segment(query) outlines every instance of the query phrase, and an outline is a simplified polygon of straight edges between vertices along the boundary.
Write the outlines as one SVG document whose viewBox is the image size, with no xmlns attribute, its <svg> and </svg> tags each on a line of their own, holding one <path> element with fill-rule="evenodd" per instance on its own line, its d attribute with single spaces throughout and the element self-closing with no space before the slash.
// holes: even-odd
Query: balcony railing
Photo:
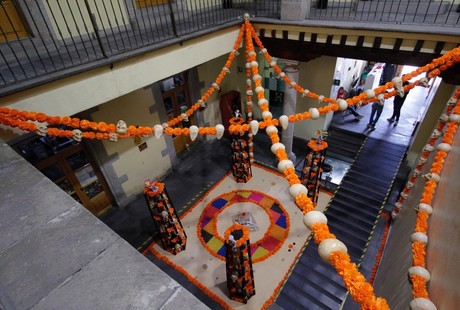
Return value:
<svg viewBox="0 0 460 310">
<path fill-rule="evenodd" d="M 170 44 L 227 26 L 240 23 L 244 13 L 249 12 L 251 16 L 279 20 L 281 15 L 281 1 L 238 0 L 42 0 L 0 0 L 0 97 L 8 94 L 71 74 L 106 64 Z M 458 27 L 459 20 L 458 5 L 451 1 L 399 1 L 395 0 L 377 1 L 336 0 L 332 1 L 312 0 L 310 8 L 305 21 L 351 21 L 364 24 L 383 23 L 434 25 L 453 28 Z"/>
</svg>

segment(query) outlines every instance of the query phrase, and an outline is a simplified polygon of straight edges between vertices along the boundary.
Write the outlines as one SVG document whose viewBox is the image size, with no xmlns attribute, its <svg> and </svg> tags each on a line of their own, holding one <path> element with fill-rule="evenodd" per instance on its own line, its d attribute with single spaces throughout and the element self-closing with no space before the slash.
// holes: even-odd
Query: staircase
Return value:
<svg viewBox="0 0 460 310">
<path fill-rule="evenodd" d="M 398 170 L 406 151 L 406 146 L 392 144 L 382 140 L 368 138 L 358 148 L 360 150 L 330 202 L 325 212 L 330 230 L 340 240 L 346 245 L 352 261 L 358 264 L 362 261 L 374 229 L 392 186 Z M 281 291 L 276 301 L 276 305 L 284 309 L 340 309 L 347 296 L 347 292 L 343 285 L 343 281 L 337 274 L 333 267 L 325 262 L 319 257 L 316 245 L 312 239 L 305 248 L 292 272 Z M 352 147 L 357 147 L 357 134 L 332 128 L 328 141 L 330 149 L 328 148 L 327 155 L 339 156 L 346 159 L 352 151 L 346 148 L 347 143 Z"/>
</svg>

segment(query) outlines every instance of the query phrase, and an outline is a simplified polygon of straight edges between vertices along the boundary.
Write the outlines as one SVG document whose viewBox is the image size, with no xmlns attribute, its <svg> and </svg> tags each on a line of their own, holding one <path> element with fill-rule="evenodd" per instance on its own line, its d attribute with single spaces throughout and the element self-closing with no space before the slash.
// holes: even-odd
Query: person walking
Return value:
<svg viewBox="0 0 460 310">
<path fill-rule="evenodd" d="M 409 92 L 408 90 L 407 92 L 405 92 L 403 98 L 398 95 L 395 96 L 393 102 L 393 114 L 390 118 L 386 119 L 391 123 L 395 122 L 394 123 L 395 127 L 398 123 L 400 118 L 401 109 L 406 99 Z M 403 86 L 410 84 L 408 83 L 410 82 L 407 81 L 403 82 Z"/>
<path fill-rule="evenodd" d="M 383 94 L 380 94 L 377 96 L 378 100 L 373 103 L 370 117 L 369 122 L 367 126 L 369 129 L 374 130 L 375 126 L 381 115 L 383 110 L 384 104 L 385 99 Z"/>
</svg>

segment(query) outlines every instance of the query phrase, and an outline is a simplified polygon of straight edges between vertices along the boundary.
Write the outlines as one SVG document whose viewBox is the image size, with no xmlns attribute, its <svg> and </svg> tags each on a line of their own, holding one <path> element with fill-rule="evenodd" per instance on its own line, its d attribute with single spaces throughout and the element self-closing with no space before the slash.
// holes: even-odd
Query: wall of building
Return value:
<svg viewBox="0 0 460 310">
<path fill-rule="evenodd" d="M 457 259 L 460 252 L 456 246 L 460 241 L 460 221 L 458 217 L 458 201 L 460 197 L 457 178 L 460 173 L 460 166 L 458 162 L 460 155 L 460 136 L 457 132 L 451 151 L 446 159 L 439 183 L 432 203 L 433 213 L 429 220 L 428 233 L 428 242 L 426 250 L 427 256 L 427 268 L 431 275 L 429 286 L 430 297 L 439 309 L 455 309 L 460 301 L 460 293 L 457 288 L 460 275 L 460 268 L 457 263 Z M 374 282 L 374 288 L 377 296 L 386 297 L 391 309 L 407 309 L 412 296 L 412 289 L 407 276 L 407 271 L 412 265 L 412 252 L 410 240 L 410 236 L 414 231 L 416 215 L 414 209 L 420 201 L 425 183 L 423 179 L 419 177 L 414 186 L 408 199 L 404 201 L 403 209 L 398 218 L 392 224 L 389 236 L 378 272 Z M 429 172 L 434 153 L 433 151 L 421 174 Z"/>
<path fill-rule="evenodd" d="M 126 204 L 130 198 L 142 192 L 145 179 L 156 179 L 164 175 L 171 166 L 170 152 L 174 152 L 174 149 L 170 150 L 166 141 L 172 139 L 166 135 L 157 140 L 154 135 L 141 138 L 138 142 L 133 138 L 121 139 L 116 142 L 112 142 L 105 140 L 101 141 L 103 147 L 96 149 L 96 157 L 106 173 L 105 174 L 120 205 Z M 160 117 L 161 111 L 164 116 L 164 107 L 162 102 L 155 100 L 152 88 L 142 88 L 101 105 L 97 109 L 90 117 L 95 121 L 102 121 L 115 124 L 120 120 L 124 120 L 128 125 L 152 127 L 165 121 Z M 145 143 L 146 148 L 141 150 L 138 144 Z M 89 142 L 96 143 L 96 141 Z"/>
<path fill-rule="evenodd" d="M 304 88 L 314 91 L 315 93 L 329 97 L 333 80 L 336 61 L 335 57 L 322 56 L 306 63 L 301 63 L 299 73 L 299 79 L 298 84 Z M 315 130 L 322 129 L 325 121 L 325 116 L 321 116 L 320 119 L 297 122 L 295 123 L 294 134 L 297 137 L 305 139 L 309 139 L 315 136 Z M 303 98 L 298 93 L 297 100 L 296 113 L 302 113 L 313 107 L 317 108 L 320 106 L 317 101 L 307 97 Z"/>
<path fill-rule="evenodd" d="M 41 112 L 51 115 L 72 115 L 92 108 L 173 75 L 211 60 L 222 55 L 226 55 L 230 52 L 238 34 L 239 27 L 235 26 L 179 44 L 132 58 L 113 64 L 113 67 L 106 67 L 92 70 L 51 83 L 2 98 L 1 106 L 8 106 L 14 109 Z M 0 128 L 0 137 L 10 141 L 12 135 L 7 133 L 7 129 Z"/>
<path fill-rule="evenodd" d="M 406 159 L 409 166 L 413 166 L 417 159 L 420 151 L 428 141 L 435 125 L 437 124 L 439 116 L 443 113 L 446 103 L 454 92 L 455 86 L 453 85 L 443 83 L 439 77 L 433 83 L 432 90 L 426 99 L 428 107 L 423 112 L 421 116 L 421 123 L 418 127 L 413 141 L 408 151 Z"/>
</svg>

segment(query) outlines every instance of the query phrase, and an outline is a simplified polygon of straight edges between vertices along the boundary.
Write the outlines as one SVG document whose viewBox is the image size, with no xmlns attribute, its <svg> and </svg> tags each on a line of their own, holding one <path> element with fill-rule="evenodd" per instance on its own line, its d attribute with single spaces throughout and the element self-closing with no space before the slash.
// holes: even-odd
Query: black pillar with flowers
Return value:
<svg viewBox="0 0 460 310">
<path fill-rule="evenodd" d="M 327 143 L 321 139 L 312 139 L 307 143 L 308 149 L 304 162 L 301 175 L 301 183 L 307 188 L 308 192 L 307 196 L 310 197 L 314 205 L 316 205 L 318 200 L 319 192 L 320 187 L 321 175 L 323 171 L 323 167 L 327 145 Z"/>
<path fill-rule="evenodd" d="M 156 228 L 159 233 L 160 239 L 163 249 L 175 255 L 181 251 L 185 250 L 187 237 L 184 229 L 168 195 L 163 183 L 147 180 L 145 183 L 144 194 L 149 210 Z"/>
<path fill-rule="evenodd" d="M 229 131 L 231 135 L 232 139 L 231 145 L 232 149 L 232 161 L 233 159 L 232 171 L 233 175 L 238 183 L 245 183 L 252 178 L 252 174 L 250 152 L 249 140 L 248 131 L 243 130 L 243 126 L 249 127 L 244 121 L 244 119 L 240 117 L 233 117 L 230 121 L 230 126 Z"/>
<path fill-rule="evenodd" d="M 231 226 L 226 230 L 225 235 L 226 261 L 227 286 L 229 291 L 230 299 L 240 302 L 246 303 L 255 293 L 255 288 L 251 254 L 250 251 L 249 232 L 250 232 L 249 228 L 237 223 Z"/>
</svg>

